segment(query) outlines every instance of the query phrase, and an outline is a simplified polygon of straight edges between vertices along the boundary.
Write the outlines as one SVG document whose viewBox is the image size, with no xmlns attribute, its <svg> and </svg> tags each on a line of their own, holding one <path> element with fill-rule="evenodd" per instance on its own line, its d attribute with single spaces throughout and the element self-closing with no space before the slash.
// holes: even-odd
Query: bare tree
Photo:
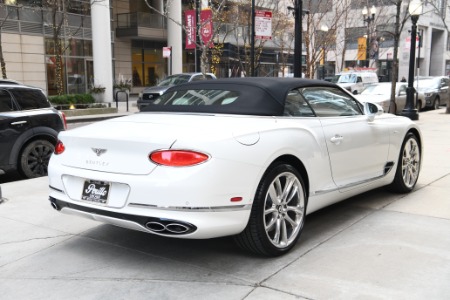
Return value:
<svg viewBox="0 0 450 300">
<path fill-rule="evenodd" d="M 305 77 L 312 78 L 316 72 L 317 64 L 326 54 L 330 50 L 336 53 L 336 33 L 340 26 L 342 17 L 342 13 L 339 9 L 341 6 L 342 1 L 322 0 L 308 0 L 303 2 L 303 8 L 309 12 L 303 18 L 304 27 L 303 30 L 303 40 L 305 45 L 306 59 L 306 66 Z M 323 31 L 323 27 L 328 27 L 328 31 Z M 333 6 L 335 10 L 333 13 Z"/>
<path fill-rule="evenodd" d="M 213 34 L 215 43 L 214 47 L 210 48 L 201 40 L 196 41 L 196 45 L 201 51 L 201 67 L 203 74 L 209 68 L 210 60 L 215 70 L 222 61 L 223 48 L 225 41 L 231 41 L 235 45 L 237 49 L 235 57 L 231 57 L 236 64 L 240 65 L 239 69 L 243 71 L 244 75 L 250 74 L 250 63 L 251 59 L 250 55 L 251 29 L 251 7 L 250 2 L 221 0 L 211 1 L 211 8 L 213 15 L 213 20 L 215 24 Z M 165 7 L 164 11 L 159 11 L 150 4 L 148 0 L 144 0 L 149 8 L 161 15 L 181 26 L 186 33 L 188 29 L 178 22 L 170 18 L 168 13 L 173 0 L 168 0 Z M 258 38 L 255 42 L 255 69 L 258 69 L 260 65 L 260 58 L 266 41 Z M 278 7 L 278 1 L 274 0 L 258 0 L 255 5 L 257 8 Z M 275 22 L 271 27 L 278 28 L 277 22 L 280 18 L 274 17 Z M 198 24 L 198 29 L 200 30 L 208 24 Z M 278 12 L 274 13 L 277 17 Z"/>
<path fill-rule="evenodd" d="M 408 10 L 409 2 L 405 5 L 403 0 L 387 0 L 386 5 L 387 4 L 394 8 L 394 13 L 390 15 L 385 19 L 383 23 L 388 24 L 394 24 L 394 31 L 385 31 L 381 33 L 392 36 L 394 41 L 393 50 L 393 60 L 391 92 L 391 99 L 389 111 L 395 111 L 395 107 L 396 105 L 395 100 L 396 92 L 395 94 L 397 79 L 398 81 L 398 70 L 399 66 L 398 53 L 400 41 L 400 36 L 404 28 L 406 23 L 411 17 Z"/>
<path fill-rule="evenodd" d="M 201 38 L 195 41 L 196 47 L 201 49 L 201 54 L 200 58 L 201 64 L 201 73 L 206 74 L 209 68 L 209 54 L 211 50 L 210 45 L 205 43 Z M 170 8 L 174 0 L 167 0 L 166 4 L 163 11 L 160 11 L 151 5 L 148 0 L 144 0 L 147 6 L 152 10 L 158 14 L 173 22 L 182 28 L 187 35 L 189 30 L 186 26 L 170 17 L 169 14 Z M 213 19 L 220 20 L 219 16 L 224 9 L 225 5 L 228 2 L 225 0 L 219 0 L 214 2 L 214 4 L 211 8 L 213 15 Z M 197 30 L 200 31 L 207 26 L 211 26 L 209 25 L 210 20 L 205 20 L 203 23 L 197 24 Z M 216 26 L 213 30 L 213 37 L 218 34 L 219 26 Z"/>
<path fill-rule="evenodd" d="M 251 57 L 252 20 L 251 14 L 252 10 L 250 3 L 236 2 L 233 7 L 233 17 L 230 24 L 231 26 L 231 35 L 234 40 L 233 43 L 237 48 L 236 55 L 234 58 L 239 64 L 245 76 L 251 76 L 251 60 L 254 59 L 255 65 L 255 69 L 259 68 L 261 54 L 266 41 L 261 39 L 255 39 L 254 50 L 254 58 Z"/>
<path fill-rule="evenodd" d="M 288 65 L 288 61 L 289 57 L 293 51 L 294 41 L 294 20 L 290 14 L 281 11 L 277 11 L 274 17 L 275 21 L 275 25 L 273 28 L 273 37 L 272 41 L 274 45 L 278 48 L 276 61 L 277 65 L 275 70 L 280 73 L 282 78 L 283 77 L 287 76 L 286 71 Z"/>
</svg>

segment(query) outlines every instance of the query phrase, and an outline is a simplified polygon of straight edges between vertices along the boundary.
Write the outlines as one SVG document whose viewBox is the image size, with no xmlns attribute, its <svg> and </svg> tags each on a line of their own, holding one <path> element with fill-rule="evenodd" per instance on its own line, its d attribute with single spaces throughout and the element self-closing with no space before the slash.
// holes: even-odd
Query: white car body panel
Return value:
<svg viewBox="0 0 450 300">
<path fill-rule="evenodd" d="M 368 123 L 366 115 L 343 118 L 341 117 L 322 119 L 322 123 L 325 134 L 332 167 L 332 172 L 334 180 L 338 187 L 344 187 L 357 181 L 362 181 L 382 175 L 389 149 L 389 135 L 385 134 L 388 130 L 389 125 L 384 123 L 378 122 Z M 361 153 L 370 153 L 375 151 L 379 154 L 372 159 L 368 159 Z"/>
<path fill-rule="evenodd" d="M 408 129 L 414 126 L 410 120 L 387 114 L 379 116 L 371 123 L 365 115 L 340 118 L 261 117 L 255 116 L 192 114 L 141 113 L 97 123 L 61 133 L 59 137 L 66 147 L 64 155 L 52 155 L 49 167 L 50 196 L 70 204 L 117 213 L 180 220 L 193 224 L 198 228 L 195 232 L 182 235 L 183 238 L 207 238 L 237 234 L 245 228 L 258 184 L 271 163 L 281 156 L 295 157 L 303 165 L 308 177 L 309 187 L 308 213 L 370 189 L 388 184 L 393 181 L 394 171 L 383 177 L 383 169 L 386 162 L 397 163 L 401 142 Z M 178 168 L 159 166 L 151 162 L 148 156 L 154 149 L 192 149 L 206 153 L 212 158 L 196 166 Z M 85 180 L 97 180 L 111 183 L 110 197 L 107 204 L 95 204 L 80 199 Z M 149 232 L 147 228 L 138 224 L 117 218 L 79 211 L 65 206 L 61 211 L 128 228 Z M 330 142 L 335 135 L 344 137 L 340 143 Z M 98 156 L 92 148 L 107 150 Z M 398 135 L 398 144 L 391 144 L 394 135 Z M 384 153 L 367 159 L 374 151 Z M 230 200 L 240 196 L 242 201 L 234 202 Z M 366 167 L 356 168 L 356 163 Z M 119 142 L 115 139 L 121 137 Z"/>
</svg>

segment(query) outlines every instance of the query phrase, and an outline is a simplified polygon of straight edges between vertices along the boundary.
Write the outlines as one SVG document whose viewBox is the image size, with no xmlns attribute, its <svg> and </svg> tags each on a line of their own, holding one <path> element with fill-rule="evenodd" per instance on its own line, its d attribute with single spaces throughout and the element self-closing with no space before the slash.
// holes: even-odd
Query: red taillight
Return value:
<svg viewBox="0 0 450 300">
<path fill-rule="evenodd" d="M 58 155 L 64 152 L 65 148 L 64 144 L 59 140 L 58 140 L 56 145 L 55 146 L 54 152 L 57 156 Z"/>
<path fill-rule="evenodd" d="M 156 151 L 150 154 L 149 158 L 154 162 L 161 165 L 168 166 L 180 167 L 197 165 L 206 161 L 209 159 L 209 156 L 203 153 L 193 151 L 185 150 L 159 150 L 161 151 Z"/>
<path fill-rule="evenodd" d="M 66 117 L 64 113 L 64 112 L 59 111 L 62 121 L 63 121 L 64 129 L 67 130 L 67 122 Z"/>
</svg>

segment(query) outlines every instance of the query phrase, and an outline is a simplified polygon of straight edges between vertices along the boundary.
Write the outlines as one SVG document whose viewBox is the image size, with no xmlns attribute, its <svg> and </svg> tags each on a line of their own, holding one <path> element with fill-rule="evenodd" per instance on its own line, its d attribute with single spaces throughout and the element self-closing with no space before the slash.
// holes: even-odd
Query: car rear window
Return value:
<svg viewBox="0 0 450 300">
<path fill-rule="evenodd" d="M 141 110 L 143 111 L 166 112 L 189 112 L 221 114 L 262 115 L 281 115 L 283 110 L 283 105 L 275 99 L 264 88 L 246 85 L 220 84 L 204 84 L 205 80 L 198 83 L 192 83 L 181 86 L 177 86 L 170 88 L 167 92 Z"/>
<path fill-rule="evenodd" d="M 22 110 L 29 110 L 34 109 L 45 108 L 50 107 L 50 103 L 45 96 L 40 90 L 34 89 L 15 89 L 10 91 L 14 96 L 17 102 Z"/>
<path fill-rule="evenodd" d="M 176 91 L 164 94 L 156 100 L 155 100 L 154 104 L 157 105 L 176 106 L 181 105 L 187 106 L 210 105 L 228 105 L 236 101 L 240 93 L 236 91 L 218 90 L 183 90 L 181 91 Z"/>
</svg>

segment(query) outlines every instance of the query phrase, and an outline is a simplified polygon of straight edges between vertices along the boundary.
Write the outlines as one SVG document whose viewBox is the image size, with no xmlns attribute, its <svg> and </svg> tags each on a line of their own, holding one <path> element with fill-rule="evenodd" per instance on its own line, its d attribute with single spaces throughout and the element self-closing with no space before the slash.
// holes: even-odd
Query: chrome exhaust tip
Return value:
<svg viewBox="0 0 450 300">
<path fill-rule="evenodd" d="M 173 233 L 180 234 L 186 233 L 189 229 L 188 227 L 182 224 L 172 223 L 167 225 L 166 226 L 166 230 Z"/>
<path fill-rule="evenodd" d="M 58 205 L 54 202 L 51 202 L 51 206 L 56 210 L 58 211 L 59 209 Z"/>
<path fill-rule="evenodd" d="M 162 232 L 166 230 L 166 227 L 162 224 L 158 222 L 149 222 L 144 225 L 150 230 L 156 232 Z"/>
<path fill-rule="evenodd" d="M 198 229 L 197 227 L 191 224 L 184 222 L 175 220 L 154 218 L 151 218 L 145 223 L 145 227 L 152 232 L 161 234 L 172 235 L 179 235 L 191 233 Z"/>
</svg>

